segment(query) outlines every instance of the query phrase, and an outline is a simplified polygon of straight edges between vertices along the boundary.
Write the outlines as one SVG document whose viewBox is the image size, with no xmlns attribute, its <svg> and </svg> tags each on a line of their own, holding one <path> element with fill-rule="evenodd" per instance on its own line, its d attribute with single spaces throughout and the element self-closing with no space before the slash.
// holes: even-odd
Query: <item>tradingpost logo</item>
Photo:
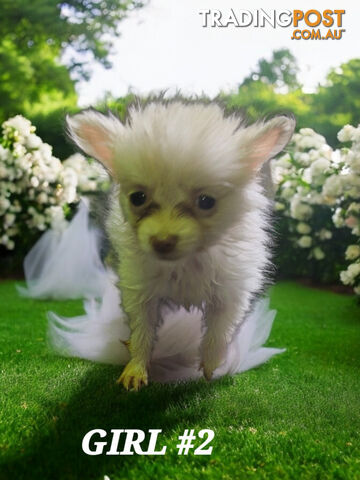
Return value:
<svg viewBox="0 0 360 480">
<path fill-rule="evenodd" d="M 306 11 L 300 10 L 242 10 L 230 9 L 226 10 L 208 9 L 203 9 L 198 12 L 202 19 L 202 27 L 207 28 L 224 28 L 228 27 L 239 28 L 255 27 L 256 28 L 292 28 L 291 40 L 340 40 L 346 30 L 342 27 L 345 10 L 325 10 L 321 11 L 312 9 Z"/>
</svg>

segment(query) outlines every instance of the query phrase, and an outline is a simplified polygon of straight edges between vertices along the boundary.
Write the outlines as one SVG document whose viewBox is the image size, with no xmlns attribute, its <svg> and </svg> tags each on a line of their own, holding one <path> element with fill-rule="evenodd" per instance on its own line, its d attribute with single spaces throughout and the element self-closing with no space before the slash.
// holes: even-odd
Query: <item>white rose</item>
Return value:
<svg viewBox="0 0 360 480">
<path fill-rule="evenodd" d="M 8 236 L 8 237 L 15 236 L 19 233 L 19 230 L 17 226 L 11 226 L 13 227 L 9 227 L 6 231 L 6 232 Z"/>
<path fill-rule="evenodd" d="M 345 285 L 350 285 L 353 281 L 353 280 L 349 275 L 347 271 L 347 270 L 340 272 L 340 276 L 341 282 Z"/>
<path fill-rule="evenodd" d="M 299 133 L 303 136 L 297 142 L 297 146 L 301 149 L 318 149 L 322 147 L 322 145 L 326 144 L 326 140 L 323 136 L 318 134 L 313 131 L 308 133 L 307 130 L 312 130 L 310 129 L 301 129 Z M 306 131 L 306 133 L 302 132 Z"/>
<path fill-rule="evenodd" d="M 327 240 L 332 238 L 332 232 L 324 228 L 320 230 L 317 235 L 322 240 Z"/>
<path fill-rule="evenodd" d="M 346 250 L 345 255 L 346 260 L 354 260 L 360 256 L 360 246 L 358 245 L 349 245 Z"/>
<path fill-rule="evenodd" d="M 309 184 L 312 182 L 312 177 L 311 170 L 310 168 L 306 168 L 303 170 L 303 174 L 302 177 L 305 182 Z"/>
<path fill-rule="evenodd" d="M 13 240 L 9 239 L 6 243 L 5 245 L 8 250 L 13 250 L 15 246 L 15 242 Z"/>
<path fill-rule="evenodd" d="M 321 248 L 319 247 L 315 247 L 312 251 L 314 258 L 318 260 L 321 260 L 325 258 L 325 254 Z"/>
<path fill-rule="evenodd" d="M 321 194 L 316 192 L 317 191 L 313 191 L 309 194 L 309 198 L 308 200 L 310 204 L 317 205 L 321 205 L 325 203 L 324 198 Z"/>
<path fill-rule="evenodd" d="M 290 206 L 290 213 L 292 218 L 299 220 L 305 220 L 311 217 L 311 216 L 313 212 L 312 208 L 308 205 L 302 202 L 302 198 L 298 195 L 296 195 L 292 198 Z"/>
<path fill-rule="evenodd" d="M 311 226 L 303 222 L 299 222 L 297 225 L 296 229 L 299 234 L 305 235 L 311 232 Z"/>
<path fill-rule="evenodd" d="M 350 173 L 344 176 L 342 177 L 348 186 L 348 184 L 352 186 L 360 187 L 360 176 L 354 173 Z M 360 195 L 360 190 L 359 193 Z"/>
<path fill-rule="evenodd" d="M 88 164 L 91 172 L 91 176 L 95 178 L 97 178 L 102 181 L 105 181 L 109 179 L 109 175 L 108 173 L 103 166 L 103 165 L 96 161 L 95 161 L 90 164 Z"/>
<path fill-rule="evenodd" d="M 15 200 L 13 204 L 10 206 L 9 211 L 15 213 L 21 212 L 22 208 L 18 200 Z"/>
<path fill-rule="evenodd" d="M 0 197 L 0 211 L 4 212 L 8 209 L 10 205 L 10 201 L 6 198 L 4 197 Z"/>
<path fill-rule="evenodd" d="M 351 139 L 354 143 L 359 143 L 360 141 L 360 124 L 353 132 Z"/>
<path fill-rule="evenodd" d="M 0 239 L 0 243 L 4 245 L 6 245 L 9 240 L 8 236 L 5 234 L 1 236 Z"/>
<path fill-rule="evenodd" d="M 356 216 L 350 215 L 345 220 L 345 224 L 350 228 L 352 228 L 356 226 L 358 222 L 358 220 Z"/>
<path fill-rule="evenodd" d="M 356 172 L 358 175 L 360 172 L 360 153 L 353 153 L 349 162 L 348 161 L 350 168 L 351 166 L 352 171 Z"/>
<path fill-rule="evenodd" d="M 275 203 L 274 207 L 276 211 L 280 211 L 285 209 L 285 205 L 284 204 L 279 202 L 275 202 Z"/>
<path fill-rule="evenodd" d="M 339 141 L 342 142 L 347 142 L 352 140 L 352 137 L 354 133 L 355 129 L 354 127 L 348 124 L 347 124 L 338 132 L 337 136 Z"/>
<path fill-rule="evenodd" d="M 304 235 L 297 241 L 298 245 L 302 248 L 308 248 L 310 247 L 312 243 L 312 239 L 310 236 Z"/>
<path fill-rule="evenodd" d="M 355 294 L 360 295 L 360 285 L 356 287 L 354 287 L 354 290 Z"/>
<path fill-rule="evenodd" d="M 51 224 L 51 228 L 56 231 L 63 231 L 66 227 L 68 223 L 65 218 L 63 208 L 60 206 L 51 206 L 45 210 L 45 213 L 49 223 Z"/>
<path fill-rule="evenodd" d="M 75 170 L 71 168 L 67 167 L 66 166 L 61 173 L 61 179 L 64 186 L 74 187 L 75 189 L 78 184 L 78 176 Z"/>
<path fill-rule="evenodd" d="M 323 158 L 319 158 L 319 159 L 313 162 L 310 167 L 310 170 L 312 178 L 317 176 L 322 175 L 329 171 L 330 167 L 330 163 L 327 159 Z"/>
<path fill-rule="evenodd" d="M 35 188 L 37 188 L 39 185 L 39 180 L 36 176 L 32 176 L 34 177 L 31 177 L 30 182 L 31 186 Z"/>
<path fill-rule="evenodd" d="M 26 143 L 27 148 L 32 149 L 34 149 L 39 148 L 42 143 L 42 141 L 40 137 L 34 134 L 32 134 L 27 138 Z"/>
<path fill-rule="evenodd" d="M 48 202 L 48 197 L 46 193 L 45 192 L 41 192 L 36 198 L 37 202 L 41 204 L 44 204 Z"/>
<path fill-rule="evenodd" d="M 79 187 L 81 191 L 85 192 L 94 191 L 97 189 L 97 185 L 96 181 L 87 179 L 80 182 L 79 183 Z"/>
<path fill-rule="evenodd" d="M 308 152 L 311 162 L 313 162 L 317 160 L 320 156 L 320 151 L 318 150 L 313 149 Z"/>
<path fill-rule="evenodd" d="M 274 162 L 275 166 L 281 167 L 285 169 L 287 169 L 291 168 L 291 158 L 289 154 L 287 153 L 280 157 Z"/>
<path fill-rule="evenodd" d="M 312 136 L 316 135 L 315 131 L 311 128 L 301 128 L 299 131 L 300 135 L 308 136 Z"/>
<path fill-rule="evenodd" d="M 341 272 L 340 275 L 341 281 L 346 285 L 351 285 L 353 284 L 355 279 L 360 272 L 360 263 L 353 263 L 348 266 L 347 270 Z"/>
<path fill-rule="evenodd" d="M 347 164 L 350 168 L 356 172 L 360 171 L 359 170 L 360 164 L 360 152 L 352 150 L 343 150 L 342 157 L 341 155 L 341 160 Z"/>
<path fill-rule="evenodd" d="M 4 165 L 0 164 L 0 179 L 3 178 L 7 178 L 8 176 L 8 171 Z"/>
<path fill-rule="evenodd" d="M 310 157 L 308 153 L 304 152 L 295 152 L 294 155 L 294 159 L 302 165 L 304 166 L 308 166 L 310 163 Z"/>
<path fill-rule="evenodd" d="M 32 223 L 38 230 L 42 230 L 41 231 L 46 229 L 46 220 L 45 216 L 36 212 L 33 217 L 32 222 Z"/>
<path fill-rule="evenodd" d="M 74 169 L 76 172 L 80 174 L 88 165 L 88 161 L 86 160 L 84 156 L 79 153 L 75 153 L 77 154 L 72 155 L 66 159 L 63 163 L 63 166 L 66 167 Z"/>
<path fill-rule="evenodd" d="M 17 116 L 11 118 L 5 122 L 4 122 L 3 126 L 6 127 L 11 127 L 18 131 L 22 136 L 26 137 L 30 135 L 34 130 L 34 128 L 31 124 L 31 122 L 22 116 L 20 115 L 15 115 Z"/>
<path fill-rule="evenodd" d="M 19 189 L 19 186 L 20 182 L 17 182 L 17 184 L 13 183 L 4 182 L 0 184 L 2 186 L 1 190 L 1 194 L 3 195 L 7 195 L 10 193 L 22 193 L 22 188 Z M 1 205 L 0 207 L 1 209 Z"/>
<path fill-rule="evenodd" d="M 352 187 L 348 189 L 347 189 L 346 193 L 348 197 L 353 198 L 353 199 L 360 198 L 360 187 Z"/>
<path fill-rule="evenodd" d="M 0 160 L 4 161 L 8 159 L 11 155 L 9 150 L 4 148 L 1 144 L 0 146 Z"/>
<path fill-rule="evenodd" d="M 322 204 L 325 205 L 333 206 L 334 205 L 337 203 L 337 198 L 333 196 L 328 196 L 326 195 L 322 197 Z"/>
<path fill-rule="evenodd" d="M 332 149 L 329 145 L 325 144 L 323 144 L 318 151 L 319 151 L 319 156 L 324 158 L 330 161 L 335 161 L 336 159 L 336 162 L 340 159 L 338 151 L 333 151 Z"/>
<path fill-rule="evenodd" d="M 352 232 L 352 234 L 356 236 L 360 236 L 360 222 L 358 225 L 353 228 L 351 232 Z"/>
<path fill-rule="evenodd" d="M 358 263 L 353 263 L 348 266 L 348 270 L 353 277 L 354 278 L 358 275 L 360 274 L 360 262 L 356 262 Z"/>
<path fill-rule="evenodd" d="M 13 146 L 13 155 L 16 157 L 21 157 L 25 155 L 26 154 L 26 150 L 24 146 L 23 145 L 19 143 L 15 143 Z"/>
<path fill-rule="evenodd" d="M 348 213 L 360 213 L 360 203 L 352 202 L 349 206 L 347 210 Z"/>
<path fill-rule="evenodd" d="M 337 175 L 333 175 L 329 177 L 328 177 L 325 182 L 323 186 L 323 194 L 330 197 L 336 197 L 340 196 L 343 192 L 343 186 L 342 179 Z"/>
<path fill-rule="evenodd" d="M 345 220 L 343 217 L 341 208 L 337 208 L 335 211 L 335 212 L 332 217 L 333 222 L 336 227 L 339 228 L 344 226 L 345 224 Z"/>
<path fill-rule="evenodd" d="M 4 220 L 5 225 L 9 227 L 10 226 L 14 223 L 16 218 L 14 214 L 13 213 L 9 213 L 5 215 Z"/>
<path fill-rule="evenodd" d="M 25 154 L 15 159 L 14 164 L 17 167 L 27 172 L 31 171 L 32 166 L 32 162 L 31 155 L 29 154 Z"/>
<path fill-rule="evenodd" d="M 287 199 L 288 199 L 292 198 L 295 193 L 295 190 L 292 188 L 287 187 L 280 190 L 280 194 L 282 198 Z"/>
<path fill-rule="evenodd" d="M 43 156 L 44 160 L 49 161 L 51 161 L 52 157 L 52 148 L 49 144 L 43 143 L 39 146 L 39 153 Z"/>
<path fill-rule="evenodd" d="M 62 193 L 62 200 L 66 203 L 74 203 L 77 197 L 76 187 L 69 186 L 65 188 L 64 189 Z"/>
</svg>

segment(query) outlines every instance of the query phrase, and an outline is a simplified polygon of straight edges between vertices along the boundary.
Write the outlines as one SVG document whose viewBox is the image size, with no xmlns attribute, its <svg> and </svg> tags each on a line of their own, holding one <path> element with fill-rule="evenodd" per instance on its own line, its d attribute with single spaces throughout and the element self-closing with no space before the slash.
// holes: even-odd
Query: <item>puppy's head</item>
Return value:
<svg viewBox="0 0 360 480">
<path fill-rule="evenodd" d="M 220 106 L 199 104 L 185 105 L 181 101 L 167 104 L 152 103 L 142 109 L 131 108 L 125 125 L 112 115 L 106 116 L 93 110 L 88 110 L 66 119 L 70 136 L 84 152 L 102 162 L 119 186 L 119 201 L 125 217 L 135 231 L 141 250 L 164 260 L 176 260 L 194 252 L 203 250 L 217 242 L 224 232 L 238 221 L 244 209 L 246 188 L 252 181 L 263 163 L 277 154 L 285 147 L 292 135 L 295 123 L 292 118 L 277 116 L 268 121 L 244 127 L 238 117 L 224 117 Z"/>
</svg>

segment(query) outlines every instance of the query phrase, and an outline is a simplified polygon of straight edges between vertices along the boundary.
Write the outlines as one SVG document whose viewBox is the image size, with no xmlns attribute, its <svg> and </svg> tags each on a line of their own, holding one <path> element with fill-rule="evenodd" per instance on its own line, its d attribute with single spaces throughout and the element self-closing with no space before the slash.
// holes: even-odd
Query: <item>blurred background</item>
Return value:
<svg viewBox="0 0 360 480">
<path fill-rule="evenodd" d="M 61 2 L 46 0 L 14 0 L 2 2 L 0 53 L 0 120 L 2 127 L 0 138 L 0 275 L 4 277 L 20 276 L 23 257 L 40 235 L 49 228 L 64 230 L 82 194 L 94 195 L 106 191 L 110 182 L 95 162 L 76 153 L 64 135 L 64 116 L 91 105 L 103 111 L 110 108 L 122 116 L 136 96 L 143 98 L 164 90 L 169 97 L 179 91 L 185 96 L 198 95 L 220 99 L 228 111 L 242 110 L 251 122 L 274 112 L 292 111 L 297 119 L 297 131 L 287 152 L 272 162 L 275 202 L 275 262 L 278 277 L 306 279 L 312 283 L 334 285 L 360 295 L 360 85 L 359 30 L 357 24 L 360 8 L 352 1 L 342 1 L 344 34 L 342 40 L 291 40 L 293 28 L 236 28 L 232 26 L 225 28 L 202 27 L 201 9 L 236 10 L 235 1 L 189 0 L 148 0 L 144 1 L 100 0 L 72 0 Z M 271 5 L 264 2 L 241 2 L 241 9 L 289 9 L 288 2 L 274 0 Z M 326 1 L 302 1 L 297 7 L 303 10 L 316 9 L 321 12 L 330 7 Z"/>
</svg>

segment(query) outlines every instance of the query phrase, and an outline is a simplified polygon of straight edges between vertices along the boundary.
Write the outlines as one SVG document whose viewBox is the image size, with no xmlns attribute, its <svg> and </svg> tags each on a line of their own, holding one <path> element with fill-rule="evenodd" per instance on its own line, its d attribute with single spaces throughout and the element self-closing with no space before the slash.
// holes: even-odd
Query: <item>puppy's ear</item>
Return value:
<svg viewBox="0 0 360 480">
<path fill-rule="evenodd" d="M 86 154 L 99 160 L 111 174 L 114 174 L 114 151 L 116 139 L 122 134 L 124 127 L 120 121 L 113 115 L 106 116 L 94 110 L 87 110 L 73 116 L 67 116 L 66 120 L 69 136 Z"/>
<path fill-rule="evenodd" d="M 281 116 L 277 116 L 266 122 L 254 124 L 244 129 L 239 131 L 239 137 L 242 164 L 246 165 L 248 172 L 255 172 L 259 170 L 263 163 L 275 156 L 284 149 L 292 137 L 296 123 L 294 117 Z"/>
</svg>

